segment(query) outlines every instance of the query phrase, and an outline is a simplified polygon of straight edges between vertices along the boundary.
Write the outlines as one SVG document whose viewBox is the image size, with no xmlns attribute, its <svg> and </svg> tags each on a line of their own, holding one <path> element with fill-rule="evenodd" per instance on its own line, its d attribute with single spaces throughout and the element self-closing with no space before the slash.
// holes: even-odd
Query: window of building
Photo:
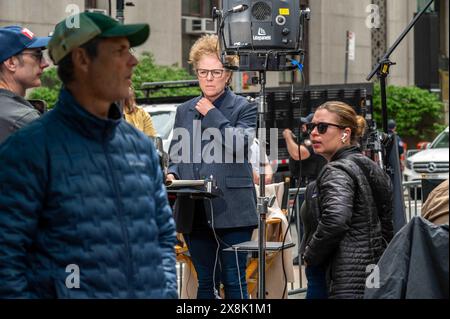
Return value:
<svg viewBox="0 0 450 319">
<path fill-rule="evenodd" d="M 218 7 L 219 3 L 219 0 L 183 0 L 182 5 L 182 15 L 185 16 L 211 17 L 212 9 L 214 7 Z"/>
<path fill-rule="evenodd" d="M 85 10 L 92 9 L 97 9 L 94 11 L 106 14 L 110 16 L 113 16 L 111 15 L 112 5 L 115 8 L 117 2 L 116 1 L 108 0 L 85 0 Z"/>
<path fill-rule="evenodd" d="M 417 9 L 419 13 L 425 7 L 429 2 L 429 0 L 417 0 Z M 435 3 L 432 3 L 428 9 L 427 8 L 427 12 L 434 12 L 435 10 Z"/>
<path fill-rule="evenodd" d="M 212 12 L 213 7 L 219 7 L 219 0 L 182 0 L 182 16 L 191 17 L 211 18 Z M 190 50 L 192 46 L 195 42 L 202 34 L 183 34 L 182 43 L 182 55 L 183 67 L 193 74 L 192 66 L 187 63 L 188 59 Z"/>
<path fill-rule="evenodd" d="M 88 9 L 93 8 L 97 8 L 97 0 L 85 0 L 85 8 Z"/>
</svg>

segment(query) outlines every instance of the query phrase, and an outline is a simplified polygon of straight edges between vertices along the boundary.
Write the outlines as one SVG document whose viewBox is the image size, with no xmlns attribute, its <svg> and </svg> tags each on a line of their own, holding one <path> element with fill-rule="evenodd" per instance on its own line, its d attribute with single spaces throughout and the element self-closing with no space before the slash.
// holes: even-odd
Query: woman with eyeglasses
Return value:
<svg viewBox="0 0 450 319">
<path fill-rule="evenodd" d="M 215 198 L 194 200 L 186 196 L 178 196 L 174 209 L 174 213 L 177 232 L 182 233 L 187 244 L 198 279 L 197 299 L 212 299 L 220 297 L 220 283 L 223 284 L 225 299 L 244 299 L 248 297 L 246 279 L 247 252 L 236 252 L 232 246 L 250 240 L 253 230 L 257 225 L 256 202 L 256 194 L 252 178 L 252 168 L 248 158 L 248 153 L 256 126 L 257 109 L 255 104 L 240 96 L 235 95 L 228 86 L 233 73 L 226 69 L 219 58 L 220 54 L 217 35 L 206 35 L 197 40 L 190 51 L 190 61 L 197 75 L 202 95 L 181 105 L 177 109 L 173 137 L 170 148 L 170 161 L 167 179 L 202 180 L 212 177 L 223 194 Z M 237 62 L 230 58 L 226 63 L 231 64 Z"/>
<path fill-rule="evenodd" d="M 376 163 L 362 154 L 358 143 L 366 128 L 366 123 L 363 117 L 357 115 L 353 108 L 342 102 L 331 101 L 320 106 L 316 111 L 312 121 L 307 127 L 315 152 L 325 157 L 329 161 L 318 177 L 315 184 L 308 185 L 306 200 L 309 218 L 305 227 L 309 230 L 305 240 L 303 257 L 306 265 L 306 274 L 320 276 L 320 269 L 326 270 L 327 292 L 330 298 L 363 298 L 367 278 L 371 273 L 393 235 L 392 214 L 392 189 L 389 177 Z"/>
</svg>

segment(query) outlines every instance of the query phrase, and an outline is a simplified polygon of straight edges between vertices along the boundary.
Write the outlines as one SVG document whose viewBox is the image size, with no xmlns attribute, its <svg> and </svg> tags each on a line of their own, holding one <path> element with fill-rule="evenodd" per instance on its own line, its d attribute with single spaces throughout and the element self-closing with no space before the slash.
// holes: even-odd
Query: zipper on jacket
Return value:
<svg viewBox="0 0 450 319">
<path fill-rule="evenodd" d="M 129 243 L 129 238 L 125 220 L 123 211 L 123 207 L 119 190 L 118 185 L 117 177 L 114 170 L 106 142 L 106 136 L 104 136 L 104 140 L 102 144 L 103 148 L 110 172 L 112 179 L 113 184 L 113 188 L 115 195 L 115 202 L 117 203 L 117 207 L 118 215 L 124 241 L 126 251 L 127 263 L 126 268 L 127 284 L 127 288 L 129 297 L 134 297 L 134 293 L 131 288 L 133 281 L 133 277 L 131 251 Z"/>
</svg>

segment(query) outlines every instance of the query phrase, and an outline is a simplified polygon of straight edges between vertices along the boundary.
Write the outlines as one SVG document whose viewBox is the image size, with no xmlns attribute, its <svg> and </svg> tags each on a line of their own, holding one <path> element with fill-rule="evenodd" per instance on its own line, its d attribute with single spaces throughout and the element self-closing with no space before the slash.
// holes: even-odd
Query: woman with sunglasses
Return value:
<svg viewBox="0 0 450 319">
<path fill-rule="evenodd" d="M 307 267 L 322 267 L 326 269 L 329 298 L 363 298 L 367 278 L 370 274 L 370 265 L 376 265 L 379 259 L 393 235 L 392 214 L 392 189 L 389 177 L 376 163 L 362 154 L 358 143 L 365 130 L 366 124 L 364 118 L 357 115 L 353 108 L 344 103 L 332 101 L 322 105 L 316 110 L 312 122 L 307 125 L 314 151 L 326 158 L 328 162 L 317 179 L 315 185 L 311 185 L 307 191 L 306 200 L 310 210 L 309 214 L 318 218 L 318 222 L 313 223 L 305 243 L 303 257 Z"/>
<path fill-rule="evenodd" d="M 256 211 L 256 193 L 252 178 L 252 168 L 248 158 L 248 153 L 256 126 L 257 109 L 255 103 L 249 103 L 246 98 L 235 95 L 228 86 L 231 80 L 232 73 L 224 67 L 220 59 L 220 52 L 217 35 L 206 35 L 196 41 L 190 51 L 190 61 L 197 75 L 202 95 L 180 105 L 177 109 L 173 137 L 170 148 L 170 161 L 167 179 L 203 180 L 212 176 L 223 195 L 209 200 L 205 199 L 193 200 L 187 197 L 178 196 L 174 209 L 177 232 L 182 233 L 187 244 L 198 279 L 197 299 L 216 299 L 220 297 L 220 281 L 223 285 L 226 299 L 247 299 L 246 271 L 247 252 L 225 251 L 237 244 L 249 241 L 258 221 Z M 231 58 L 226 63 L 233 64 L 237 62 Z"/>
</svg>

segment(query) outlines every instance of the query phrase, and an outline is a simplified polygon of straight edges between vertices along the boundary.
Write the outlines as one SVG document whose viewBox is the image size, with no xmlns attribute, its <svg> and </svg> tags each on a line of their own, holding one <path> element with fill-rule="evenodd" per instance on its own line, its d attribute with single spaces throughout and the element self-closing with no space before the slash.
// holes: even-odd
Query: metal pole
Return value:
<svg viewBox="0 0 450 319">
<path fill-rule="evenodd" d="M 300 212 L 301 207 L 300 200 L 301 194 L 298 194 L 298 195 L 295 201 L 296 201 L 295 211 L 296 217 L 297 238 L 298 265 L 299 277 L 299 288 L 303 288 L 302 275 L 302 258 L 300 249 L 302 237 L 303 234 L 301 230 L 301 226 L 300 217 L 301 219 Z"/>
<path fill-rule="evenodd" d="M 265 162 L 265 144 L 266 140 L 265 131 L 265 120 L 266 104 L 265 93 L 266 75 L 265 71 L 259 71 L 261 88 L 260 89 L 259 111 L 258 109 L 259 117 L 259 126 L 258 135 L 259 143 L 260 187 L 260 193 L 258 199 L 259 226 L 258 247 L 258 299 L 265 299 L 265 265 L 266 243 L 265 239 L 266 229 L 266 220 L 268 208 L 268 200 L 265 195 L 265 168 L 262 163 Z"/>
<path fill-rule="evenodd" d="M 345 57 L 345 68 L 344 83 L 347 84 L 348 80 L 348 69 L 349 51 L 349 31 L 347 31 L 346 34 L 346 40 Z"/>
<path fill-rule="evenodd" d="M 125 3 L 124 5 L 124 0 L 117 0 L 116 5 L 116 17 L 119 22 L 119 23 L 124 24 L 124 9 Z"/>
<path fill-rule="evenodd" d="M 387 105 L 386 86 L 386 77 L 383 73 L 380 76 L 380 89 L 381 93 L 382 113 L 382 121 L 383 131 L 388 134 L 388 124 Z"/>
</svg>

